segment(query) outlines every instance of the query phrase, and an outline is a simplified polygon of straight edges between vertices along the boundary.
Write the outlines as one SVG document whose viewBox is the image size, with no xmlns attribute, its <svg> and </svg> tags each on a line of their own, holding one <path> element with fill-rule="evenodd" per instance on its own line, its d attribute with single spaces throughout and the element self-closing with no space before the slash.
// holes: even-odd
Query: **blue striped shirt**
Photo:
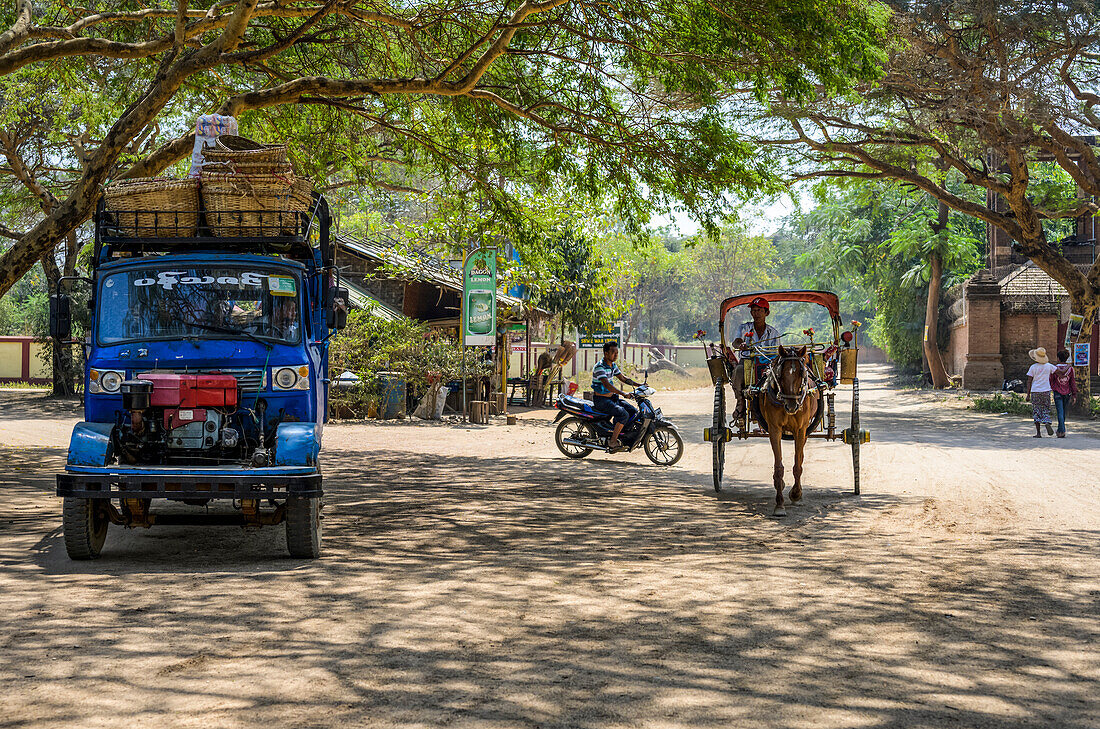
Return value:
<svg viewBox="0 0 1100 729">
<path fill-rule="evenodd" d="M 622 373 L 616 362 L 609 364 L 602 358 L 599 363 L 593 369 L 592 374 L 593 378 L 592 385 L 592 389 L 595 394 L 606 395 L 611 395 L 612 392 L 603 381 L 604 379 L 613 380 L 615 376 Z"/>
</svg>

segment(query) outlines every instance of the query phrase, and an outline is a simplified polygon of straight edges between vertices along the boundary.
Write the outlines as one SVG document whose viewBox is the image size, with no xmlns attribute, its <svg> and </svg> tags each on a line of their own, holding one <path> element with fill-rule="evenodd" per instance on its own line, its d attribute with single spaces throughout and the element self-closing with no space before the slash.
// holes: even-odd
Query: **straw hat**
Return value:
<svg viewBox="0 0 1100 729">
<path fill-rule="evenodd" d="M 1050 363 L 1044 347 L 1040 347 L 1029 351 L 1029 357 L 1038 363 L 1043 364 Z"/>
</svg>

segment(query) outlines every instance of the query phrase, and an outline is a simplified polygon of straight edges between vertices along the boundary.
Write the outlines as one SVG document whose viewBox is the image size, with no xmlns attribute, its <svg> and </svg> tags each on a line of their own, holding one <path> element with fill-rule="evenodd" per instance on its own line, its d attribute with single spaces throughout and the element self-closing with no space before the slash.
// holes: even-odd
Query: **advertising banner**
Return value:
<svg viewBox="0 0 1100 729">
<path fill-rule="evenodd" d="M 578 347 L 582 349 L 602 349 L 606 342 L 612 341 L 621 347 L 622 343 L 622 322 L 617 322 L 609 328 L 605 330 L 590 331 L 583 328 L 578 330 Z"/>
<path fill-rule="evenodd" d="M 1075 314 L 1071 314 L 1066 331 L 1066 336 L 1064 346 L 1067 350 L 1070 348 L 1071 343 L 1076 343 L 1082 329 L 1084 319 L 1083 315 Z"/>
<path fill-rule="evenodd" d="M 511 353 L 523 353 L 527 351 L 527 345 L 526 341 L 527 331 L 526 325 L 522 324 L 513 324 L 508 327 L 506 334 Z"/>
<path fill-rule="evenodd" d="M 1087 342 L 1083 343 L 1075 343 L 1073 353 L 1073 364 L 1077 367 L 1087 367 L 1090 363 L 1090 343 Z"/>
<path fill-rule="evenodd" d="M 464 262 L 462 334 L 464 344 L 472 346 L 493 346 L 496 342 L 496 299 L 497 291 L 496 248 L 482 248 L 468 254 Z"/>
</svg>

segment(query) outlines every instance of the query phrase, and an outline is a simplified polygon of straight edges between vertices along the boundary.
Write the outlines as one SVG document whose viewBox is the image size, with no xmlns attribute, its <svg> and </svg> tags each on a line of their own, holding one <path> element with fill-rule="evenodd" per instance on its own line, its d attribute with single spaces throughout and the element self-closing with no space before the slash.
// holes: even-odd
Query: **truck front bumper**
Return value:
<svg viewBox="0 0 1100 729">
<path fill-rule="evenodd" d="M 72 466 L 56 476 L 57 495 L 64 497 L 99 498 L 237 499 L 284 499 L 288 497 L 322 497 L 322 476 L 315 467 L 284 467 L 245 469 L 156 467 L 133 468 Z"/>
</svg>

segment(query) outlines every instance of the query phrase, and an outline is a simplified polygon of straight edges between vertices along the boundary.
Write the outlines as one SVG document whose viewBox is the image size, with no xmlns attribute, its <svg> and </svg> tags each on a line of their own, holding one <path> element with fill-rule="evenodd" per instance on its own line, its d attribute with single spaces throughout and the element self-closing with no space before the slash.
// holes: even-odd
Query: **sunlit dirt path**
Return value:
<svg viewBox="0 0 1100 729">
<path fill-rule="evenodd" d="M 850 451 L 840 444 L 812 443 L 806 465 L 806 500 L 781 520 L 771 517 L 770 452 L 765 442 L 730 445 L 726 494 L 711 490 L 709 445 L 700 441 L 713 396 L 709 390 L 658 393 L 654 400 L 681 426 L 689 452 L 671 471 L 651 466 L 641 453 L 568 461 L 553 448 L 550 411 L 523 413 L 519 425 L 335 424 L 325 431 L 326 554 L 313 563 L 286 558 L 281 530 L 166 527 L 145 531 L 111 530 L 102 560 L 77 564 L 65 557 L 52 485 L 76 413 L 27 393 L 0 393 L 0 727 L 929 727 L 1094 727 L 1100 724 L 1100 437 L 1092 424 L 1073 424 L 1069 438 L 1032 440 L 1026 419 L 974 414 L 930 396 L 889 389 L 884 369 L 864 371 L 864 422 L 874 439 L 863 451 L 863 496 L 851 496 Z"/>
</svg>

